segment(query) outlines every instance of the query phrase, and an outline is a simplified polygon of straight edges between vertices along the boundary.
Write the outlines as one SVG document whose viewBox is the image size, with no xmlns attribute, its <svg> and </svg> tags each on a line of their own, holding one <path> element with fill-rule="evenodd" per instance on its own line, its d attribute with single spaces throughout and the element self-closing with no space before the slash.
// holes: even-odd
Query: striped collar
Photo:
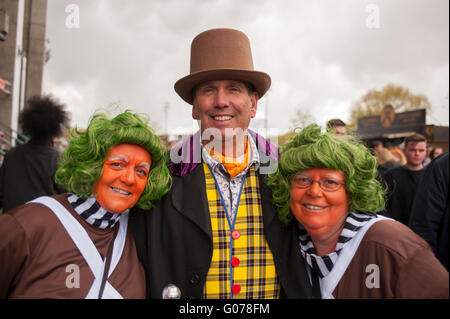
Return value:
<svg viewBox="0 0 450 319">
<path fill-rule="evenodd" d="M 121 214 L 117 214 L 111 213 L 105 210 L 98 202 L 94 197 L 86 198 L 88 199 L 82 198 L 74 194 L 68 193 L 67 198 L 69 202 L 72 206 L 75 211 L 88 223 L 101 229 L 105 229 L 114 227 L 119 220 Z"/>
<path fill-rule="evenodd" d="M 299 224 L 300 232 L 299 240 L 300 252 L 308 264 L 317 274 L 321 278 L 325 277 L 332 271 L 333 267 L 336 262 L 341 251 L 344 247 L 368 221 L 377 216 L 372 215 L 350 212 L 346 219 L 345 223 L 334 252 L 324 256 L 317 256 L 311 237 L 303 227 L 303 226 Z"/>
</svg>

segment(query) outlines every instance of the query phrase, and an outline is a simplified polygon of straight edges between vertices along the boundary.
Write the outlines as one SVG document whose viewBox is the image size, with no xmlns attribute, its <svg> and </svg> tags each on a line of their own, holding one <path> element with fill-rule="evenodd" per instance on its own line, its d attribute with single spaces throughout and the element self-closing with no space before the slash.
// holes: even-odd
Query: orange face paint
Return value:
<svg viewBox="0 0 450 319">
<path fill-rule="evenodd" d="M 103 208 L 112 213 L 120 213 L 132 207 L 136 204 L 145 188 L 150 170 L 151 164 L 151 156 L 145 149 L 137 145 L 129 144 L 120 144 L 112 147 L 109 151 L 104 162 L 102 175 L 93 188 L 93 193 L 97 200 Z"/>
<path fill-rule="evenodd" d="M 321 189 L 317 182 L 314 182 L 309 188 L 298 188 L 291 184 L 290 191 L 290 207 L 292 212 L 295 217 L 306 229 L 313 239 L 322 240 L 328 239 L 339 235 L 342 229 L 348 213 L 348 197 L 344 185 L 335 191 L 328 192 Z M 314 168 L 301 172 L 314 181 L 329 179 L 336 181 L 338 183 L 345 182 L 345 176 L 343 172 L 339 170 L 320 168 Z"/>
</svg>

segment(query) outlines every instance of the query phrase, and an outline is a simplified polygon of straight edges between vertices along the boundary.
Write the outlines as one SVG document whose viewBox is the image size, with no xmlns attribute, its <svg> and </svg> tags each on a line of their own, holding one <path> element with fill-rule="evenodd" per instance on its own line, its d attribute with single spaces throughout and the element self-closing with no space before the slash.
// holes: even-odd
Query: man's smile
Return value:
<svg viewBox="0 0 450 319">
<path fill-rule="evenodd" d="M 216 115 L 211 117 L 216 121 L 225 121 L 230 120 L 234 117 L 230 115 Z"/>
</svg>

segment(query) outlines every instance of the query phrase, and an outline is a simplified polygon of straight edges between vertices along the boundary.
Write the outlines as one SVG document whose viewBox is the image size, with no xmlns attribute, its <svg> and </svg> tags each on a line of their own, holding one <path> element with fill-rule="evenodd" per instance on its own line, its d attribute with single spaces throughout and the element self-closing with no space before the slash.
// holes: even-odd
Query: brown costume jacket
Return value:
<svg viewBox="0 0 450 319">
<path fill-rule="evenodd" d="M 30 203 L 12 210 L 0 217 L 0 232 L 3 236 L 0 242 L 0 298 L 85 298 L 94 280 L 94 276 L 82 255 L 55 214 L 42 204 Z M 145 277 L 143 269 L 137 258 L 134 240 L 128 228 L 126 241 L 122 256 L 117 266 L 107 281 L 125 298 L 145 298 Z M 113 229 L 100 229 L 84 221 L 72 208 L 65 194 L 53 196 L 76 218 L 85 229 L 103 258 L 106 254 L 110 242 L 113 237 Z M 74 287 L 74 272 L 73 264 L 79 268 L 79 288 Z"/>
<path fill-rule="evenodd" d="M 401 223 L 391 220 L 382 220 L 373 224 L 365 234 L 354 256 L 332 294 L 334 298 L 449 298 L 449 274 L 439 261 L 437 260 L 428 244 L 422 239 Z"/>
</svg>

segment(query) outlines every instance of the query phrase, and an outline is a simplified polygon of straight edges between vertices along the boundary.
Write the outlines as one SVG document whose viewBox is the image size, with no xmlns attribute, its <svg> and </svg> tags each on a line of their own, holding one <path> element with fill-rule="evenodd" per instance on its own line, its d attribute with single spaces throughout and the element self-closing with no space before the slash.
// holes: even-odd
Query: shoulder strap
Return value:
<svg viewBox="0 0 450 319">
<path fill-rule="evenodd" d="M 318 276 L 314 270 L 311 270 L 310 275 L 311 275 L 312 287 L 312 295 L 313 299 L 321 299 L 321 294 L 320 281 Z"/>
<path fill-rule="evenodd" d="M 39 203 L 48 207 L 56 216 L 60 221 L 84 258 L 95 276 L 103 271 L 103 261 L 97 249 L 84 228 L 67 210 L 65 207 L 56 200 L 50 197 L 43 196 L 28 202 L 31 203 Z"/>
<path fill-rule="evenodd" d="M 105 286 L 108 276 L 108 274 L 110 267 L 112 257 L 114 242 L 115 239 L 117 234 L 117 227 L 115 227 L 114 232 L 113 239 L 110 243 L 108 249 L 107 254 L 105 258 L 105 265 L 104 269 L 98 297 L 98 299 L 102 299 L 103 294 Z"/>
<path fill-rule="evenodd" d="M 358 232 L 347 244 L 341 251 L 332 271 L 325 277 L 320 279 L 320 283 L 322 295 L 322 298 L 325 299 L 334 298 L 332 294 L 337 285 L 345 272 L 348 266 L 352 260 L 365 234 L 372 225 L 377 222 L 381 220 L 386 220 L 391 219 L 380 215 L 376 216 L 378 217 L 372 219 L 363 226 Z"/>
<path fill-rule="evenodd" d="M 62 224 L 70 237 L 75 244 L 91 270 L 95 278 L 90 290 L 86 298 L 98 298 L 102 278 L 105 268 L 105 263 L 102 259 L 97 249 L 84 228 L 70 212 L 60 203 L 52 197 L 42 196 L 28 203 L 39 203 L 48 207 L 55 214 Z M 112 257 L 108 258 L 111 263 L 108 273 L 109 277 L 117 265 L 121 257 L 125 245 L 128 221 L 128 211 L 121 215 L 118 232 L 113 245 L 109 247 L 112 251 Z M 110 298 L 122 296 L 106 281 L 104 295 Z"/>
</svg>

